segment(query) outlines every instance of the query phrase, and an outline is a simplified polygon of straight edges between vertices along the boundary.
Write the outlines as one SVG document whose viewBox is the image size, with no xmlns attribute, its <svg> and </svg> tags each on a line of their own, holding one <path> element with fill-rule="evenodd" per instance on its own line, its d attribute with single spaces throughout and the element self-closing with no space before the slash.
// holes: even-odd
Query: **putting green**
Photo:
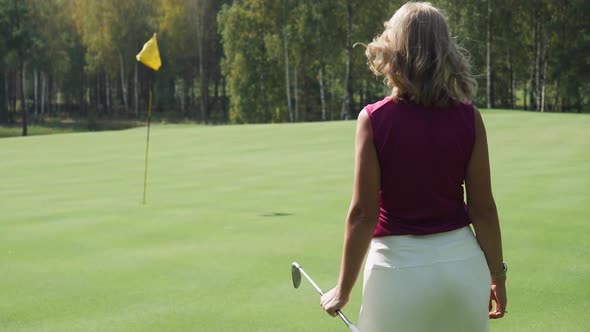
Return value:
<svg viewBox="0 0 590 332">
<path fill-rule="evenodd" d="M 87 133 L 0 139 L 0 213 L 0 331 L 346 331 L 343 323 L 322 313 L 317 294 L 305 280 L 297 291 L 292 288 L 290 263 L 297 260 L 322 288 L 329 289 L 337 280 L 344 220 L 351 195 L 354 121 L 322 123 L 206 127 L 202 126 L 156 126 L 152 128 L 147 206 L 142 204 L 145 128 L 115 132 Z M 494 190 L 503 226 L 506 259 L 509 263 L 509 317 L 491 324 L 494 331 L 583 331 L 589 326 L 590 216 L 590 115 L 484 112 L 490 143 Z M 360 304 L 360 287 L 356 287 L 352 302 L 343 311 L 356 323 Z"/>
</svg>

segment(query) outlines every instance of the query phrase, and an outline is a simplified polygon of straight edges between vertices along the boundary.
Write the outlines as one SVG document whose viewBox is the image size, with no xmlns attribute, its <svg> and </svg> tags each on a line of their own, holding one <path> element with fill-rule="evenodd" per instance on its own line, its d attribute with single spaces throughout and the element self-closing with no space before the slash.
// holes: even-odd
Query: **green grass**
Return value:
<svg viewBox="0 0 590 332">
<path fill-rule="evenodd" d="M 305 281 L 296 292 L 290 282 L 290 262 L 298 260 L 325 290 L 336 283 L 345 215 L 350 197 L 353 155 L 354 121 L 325 123 L 204 127 L 184 125 L 152 127 L 147 206 L 142 205 L 145 127 L 117 132 L 85 133 L 0 139 L 0 314 L 0 331 L 345 331 L 344 324 L 322 313 L 316 293 Z M 494 190 L 502 221 L 506 259 L 509 263 L 509 317 L 491 324 L 494 331 L 584 331 L 590 326 L 590 189 L 590 116 L 567 114 L 540 114 L 520 112 L 488 112 L 484 114 L 489 134 Z M 350 305 L 344 310 L 353 321 L 357 321 L 361 289 L 357 285 Z"/>
</svg>

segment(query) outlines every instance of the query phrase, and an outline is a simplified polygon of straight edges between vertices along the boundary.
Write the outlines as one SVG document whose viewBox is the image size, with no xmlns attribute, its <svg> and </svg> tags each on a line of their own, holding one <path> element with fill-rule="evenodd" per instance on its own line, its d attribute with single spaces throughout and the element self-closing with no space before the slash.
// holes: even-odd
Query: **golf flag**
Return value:
<svg viewBox="0 0 590 332">
<path fill-rule="evenodd" d="M 155 32 L 152 38 L 144 44 L 143 48 L 136 56 L 136 60 L 155 71 L 158 71 L 161 66 L 161 60 L 157 42 L 158 41 Z M 146 143 L 144 181 L 143 200 L 143 204 L 146 204 L 147 181 L 148 171 L 149 149 L 150 125 L 151 119 L 152 97 L 153 84 L 152 81 L 154 73 L 150 71 L 148 84 L 149 90 L 148 104 L 147 121 L 147 134 Z"/>
<path fill-rule="evenodd" d="M 156 34 L 154 33 L 153 37 L 148 41 L 144 45 L 142 50 L 137 54 L 136 59 L 143 64 L 148 67 L 154 70 L 154 71 L 158 71 L 161 66 L 161 62 L 160 55 L 158 47 Z"/>
</svg>

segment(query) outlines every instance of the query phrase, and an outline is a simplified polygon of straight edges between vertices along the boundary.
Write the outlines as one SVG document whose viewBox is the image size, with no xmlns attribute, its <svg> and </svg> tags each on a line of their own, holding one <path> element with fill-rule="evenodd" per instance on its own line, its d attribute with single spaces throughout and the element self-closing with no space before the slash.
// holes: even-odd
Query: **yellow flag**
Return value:
<svg viewBox="0 0 590 332">
<path fill-rule="evenodd" d="M 148 67 L 156 71 L 161 67 L 161 62 L 160 55 L 157 42 L 156 34 L 154 33 L 153 37 L 148 41 L 144 45 L 142 50 L 137 54 L 136 59 L 143 64 Z"/>
</svg>

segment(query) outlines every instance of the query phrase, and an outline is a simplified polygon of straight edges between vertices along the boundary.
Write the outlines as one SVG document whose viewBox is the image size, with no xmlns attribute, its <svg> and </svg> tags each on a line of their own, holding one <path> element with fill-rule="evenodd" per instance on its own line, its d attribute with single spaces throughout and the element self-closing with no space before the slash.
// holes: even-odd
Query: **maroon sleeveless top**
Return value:
<svg viewBox="0 0 590 332">
<path fill-rule="evenodd" d="M 424 235 L 454 230 L 470 224 L 464 200 L 463 183 L 475 140 L 474 107 L 469 104 L 461 103 L 445 108 L 421 106 L 411 102 L 394 102 L 390 96 L 383 100 L 365 107 L 370 119 L 374 142 L 381 170 L 380 205 L 380 214 L 378 223 L 374 232 L 374 237 L 394 235 Z"/>
</svg>

